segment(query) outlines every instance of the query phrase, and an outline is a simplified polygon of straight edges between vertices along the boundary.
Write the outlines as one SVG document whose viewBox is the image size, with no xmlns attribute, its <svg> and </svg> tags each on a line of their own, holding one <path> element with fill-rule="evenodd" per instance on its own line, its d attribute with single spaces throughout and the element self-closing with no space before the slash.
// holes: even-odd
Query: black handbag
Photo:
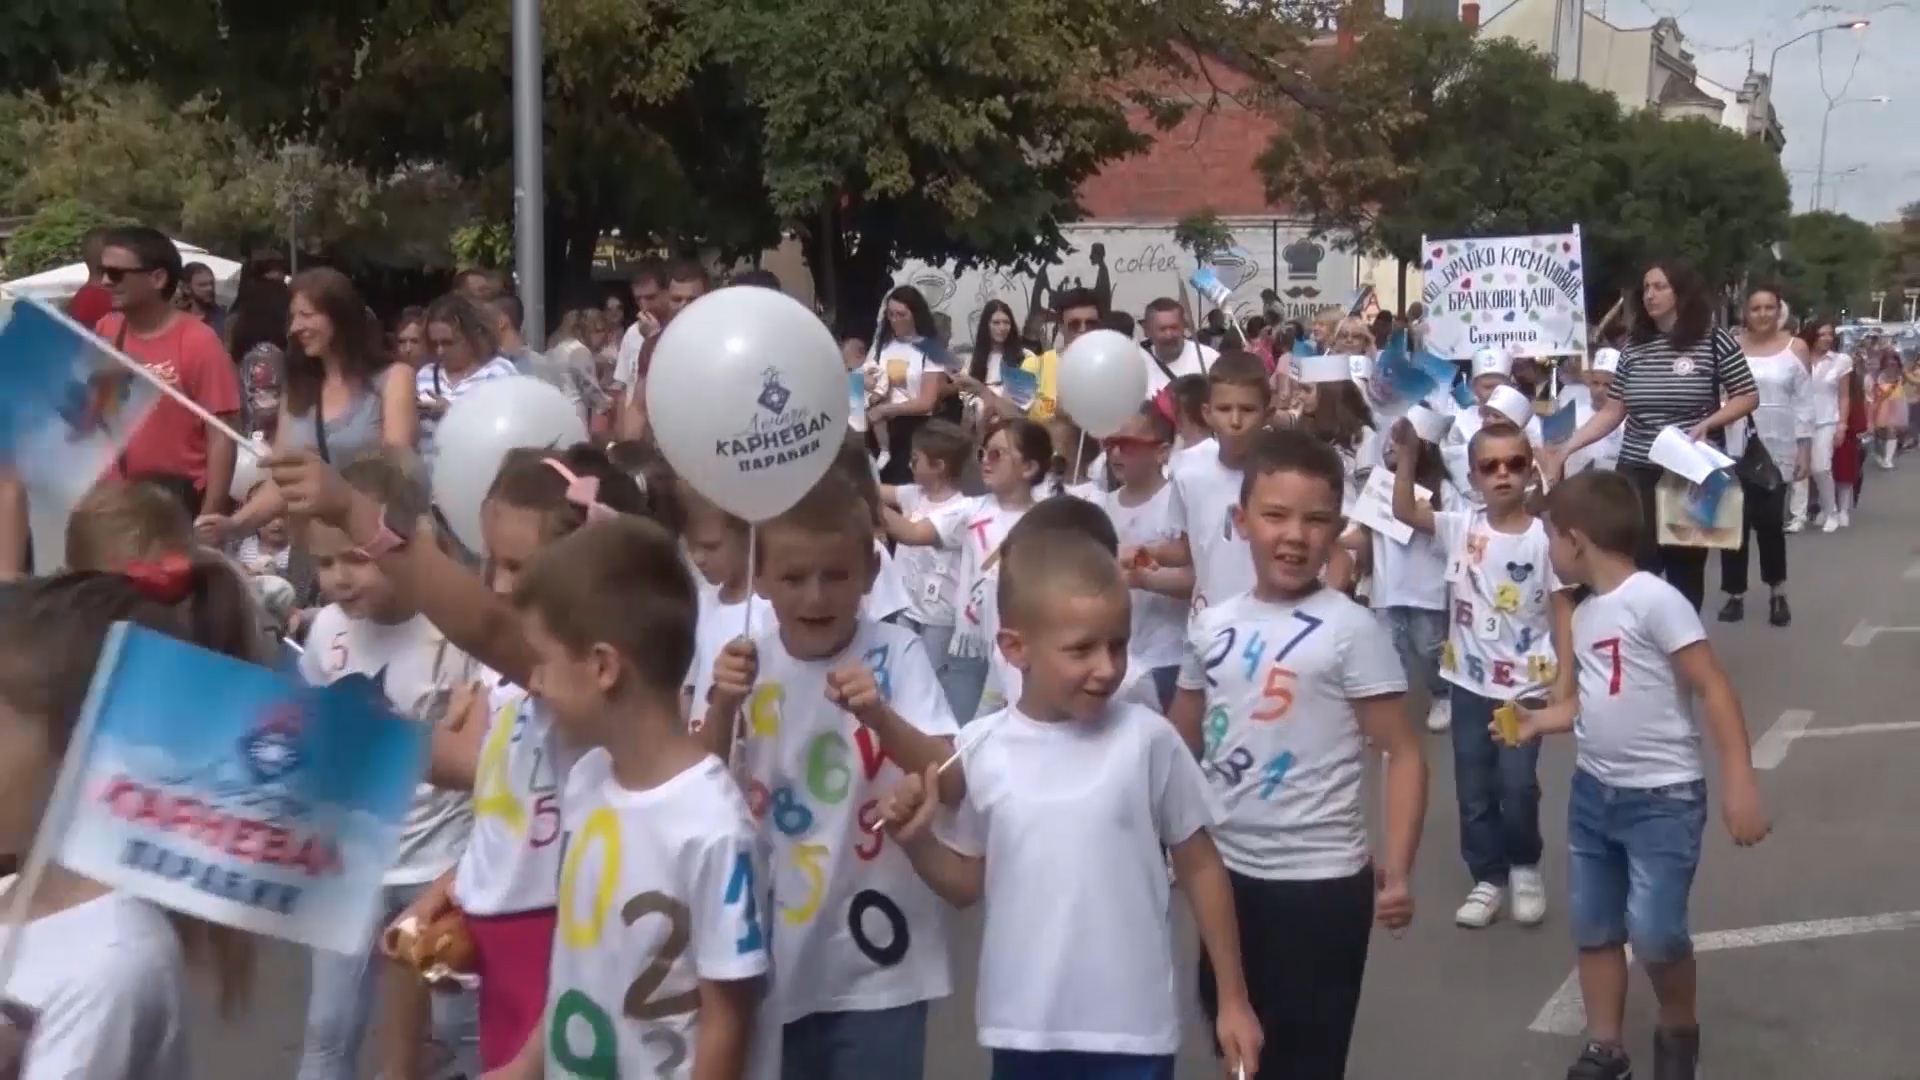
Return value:
<svg viewBox="0 0 1920 1080">
<path fill-rule="evenodd" d="M 1733 466 L 1734 475 L 1743 483 L 1765 492 L 1772 493 L 1784 487 L 1786 480 L 1774 459 L 1760 439 L 1754 426 L 1749 422 L 1746 447 Z"/>
</svg>

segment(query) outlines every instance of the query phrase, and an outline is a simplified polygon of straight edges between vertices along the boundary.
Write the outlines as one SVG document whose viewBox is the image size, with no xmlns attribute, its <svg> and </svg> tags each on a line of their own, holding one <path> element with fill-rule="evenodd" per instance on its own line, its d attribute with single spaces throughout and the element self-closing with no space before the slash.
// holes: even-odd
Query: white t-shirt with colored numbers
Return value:
<svg viewBox="0 0 1920 1080">
<path fill-rule="evenodd" d="M 952 737 L 959 731 L 919 636 L 905 627 L 863 620 L 847 648 L 829 660 L 799 660 L 788 653 L 776 632 L 758 637 L 759 674 L 747 708 L 748 803 L 771 839 L 774 966 L 793 977 L 776 979 L 773 1004 L 783 1023 L 821 1012 L 880 1010 L 944 997 L 951 991 L 942 905 L 891 839 L 868 829 L 879 821 L 880 802 L 904 776 L 873 734 L 826 699 L 827 673 L 850 661 L 864 663 L 896 713 L 929 736 Z"/>
<path fill-rule="evenodd" d="M 1577 767 L 1609 786 L 1642 790 L 1702 779 L 1701 735 L 1694 717 L 1687 688 L 1680 685 L 1671 660 L 1675 653 L 1707 638 L 1697 611 L 1672 585 L 1651 574 L 1638 571 L 1608 593 L 1590 596 L 1575 608 L 1572 619 L 1572 648 L 1577 659 L 1580 712 L 1575 725 Z"/>
<path fill-rule="evenodd" d="M 957 547 L 900 545 L 892 556 L 909 599 L 907 614 L 923 626 L 954 626 L 956 618 L 955 601 L 958 586 L 960 551 Z M 954 534 L 965 523 L 957 520 L 975 508 L 976 500 L 955 492 L 937 502 L 929 500 L 918 485 L 904 485 L 894 489 L 902 514 L 911 521 L 930 520 L 941 537 Z"/>
<path fill-rule="evenodd" d="M 605 749 L 587 751 L 568 778 L 562 805 L 568 840 L 560 882 L 544 1027 L 547 1076 L 692 1078 L 696 1071 L 700 983 L 749 980 L 768 974 L 770 937 L 753 821 L 725 764 L 711 756 L 651 790 L 631 791 L 616 781 Z"/>
<path fill-rule="evenodd" d="M 1131 615 L 1130 664 L 1149 669 L 1175 665 L 1181 662 L 1189 604 L 1178 599 L 1144 589 L 1131 589 Z M 1157 544 L 1177 537 L 1181 532 L 1172 519 L 1174 496 L 1170 482 L 1138 505 L 1128 506 L 1120 489 L 1103 493 L 1097 500 L 1112 521 L 1122 549 Z"/>
<path fill-rule="evenodd" d="M 195 1075 L 190 1063 L 185 1006 L 192 995 L 180 941 L 163 910 L 123 893 L 110 893 L 33 921 L 17 932 L 0 926 L 0 946 L 15 932 L 24 934 L 18 959 L 5 988 L 8 997 L 38 1012 L 21 1080 L 174 1080 Z M 18 878 L 5 878 L 5 903 L 11 904 Z"/>
<path fill-rule="evenodd" d="M 1191 609 L 1196 612 L 1251 590 L 1255 583 L 1253 561 L 1245 538 L 1233 524 L 1231 511 L 1239 504 L 1242 472 L 1221 463 L 1217 442 L 1210 439 L 1173 455 L 1168 480 L 1173 492 L 1169 513 L 1170 524 L 1187 537 L 1193 563 L 1195 583 Z"/>
<path fill-rule="evenodd" d="M 966 796 L 961 805 L 936 821 L 936 836 L 955 852 L 985 860 L 984 920 L 975 1011 L 981 1045 L 994 1049 L 1172 1055 L 1180 1045 L 1180 1015 L 1164 847 L 1180 844 L 1216 820 L 1204 779 L 1183 740 L 1163 716 L 1145 709 L 1115 703 L 1093 720 L 1044 724 L 1011 709 L 970 724 L 963 740 Z"/>
<path fill-rule="evenodd" d="M 400 717 L 440 723 L 454 686 L 483 678 L 486 670 L 450 644 L 424 615 L 392 625 L 348 617 L 337 605 L 329 605 L 315 615 L 299 665 L 303 679 L 315 686 L 330 685 L 344 678 L 359 678 L 377 685 Z M 432 880 L 455 865 L 468 840 L 473 818 L 468 794 L 435 786 L 422 780 L 403 824 L 394 862 L 382 879 L 388 885 L 421 884 Z"/>
<path fill-rule="evenodd" d="M 722 602 L 718 587 L 703 584 L 698 590 L 698 611 L 695 632 L 695 650 L 683 687 L 690 695 L 690 719 L 696 723 L 704 716 L 714 664 L 728 643 L 746 634 L 750 626 L 753 636 L 777 626 L 777 618 L 769 601 L 755 594 L 749 594 L 748 599 L 733 603 Z"/>
<path fill-rule="evenodd" d="M 1435 534 L 1447 559 L 1445 576 L 1450 589 L 1450 634 L 1441 651 L 1441 673 L 1449 682 L 1472 693 L 1505 702 L 1547 689 L 1554 678 L 1555 658 L 1552 640 L 1551 595 L 1560 588 L 1549 558 L 1549 540 L 1544 524 L 1536 518 L 1522 534 L 1506 534 L 1490 528 L 1483 508 L 1434 513 Z"/>
<path fill-rule="evenodd" d="M 933 518 L 940 546 L 959 549 L 955 633 L 949 652 L 958 657 L 985 658 L 997 650 L 991 644 L 998 629 L 997 592 L 1001 546 L 1010 530 L 1031 507 L 1003 507 L 993 495 L 972 498 L 966 512 Z"/>
<path fill-rule="evenodd" d="M 474 784 L 472 831 L 456 869 L 453 894 L 462 911 L 474 916 L 494 916 L 546 910 L 555 906 L 562 847 L 561 795 L 572 764 L 579 756 L 561 741 L 546 710 L 519 688 L 505 683 L 493 694 L 487 731 L 481 747 Z"/>
<path fill-rule="evenodd" d="M 1335 589 L 1322 588 L 1294 602 L 1265 601 L 1249 593 L 1210 608 L 1195 617 L 1178 686 L 1206 693 L 1201 766 L 1223 809 L 1214 837 L 1226 865 L 1240 874 L 1270 880 L 1312 880 L 1345 877 L 1360 872 L 1369 860 L 1362 787 L 1366 743 L 1351 702 L 1406 692 L 1406 679 L 1389 632 L 1371 612 Z"/>
</svg>

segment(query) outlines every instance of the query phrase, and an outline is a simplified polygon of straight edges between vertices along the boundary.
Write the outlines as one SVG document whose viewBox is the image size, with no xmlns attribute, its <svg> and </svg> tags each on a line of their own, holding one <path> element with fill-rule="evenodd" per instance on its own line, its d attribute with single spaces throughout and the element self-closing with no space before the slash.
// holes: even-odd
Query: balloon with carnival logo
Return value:
<svg viewBox="0 0 1920 1080">
<path fill-rule="evenodd" d="M 749 522 L 766 521 L 792 507 L 828 471 L 846 436 L 850 402 L 848 375 L 832 333 L 810 309 L 775 289 L 744 285 L 725 288 L 698 299 L 675 315 L 660 335 L 645 382 L 646 406 L 656 444 L 669 463 L 696 491 L 722 509 Z"/>
<path fill-rule="evenodd" d="M 1101 329 L 1083 334 L 1061 355 L 1057 377 L 1059 406 L 1082 431 L 1097 438 L 1110 437 L 1138 412 L 1147 395 L 1146 358 L 1141 346 L 1117 331 Z"/>
<path fill-rule="evenodd" d="M 519 448 L 564 449 L 585 440 L 587 433 L 583 418 L 558 388 L 542 380 L 524 375 L 482 382 L 455 400 L 434 430 L 431 478 L 434 503 L 462 544 L 474 553 L 486 550 L 481 528 L 481 507 L 507 452 Z"/>
</svg>

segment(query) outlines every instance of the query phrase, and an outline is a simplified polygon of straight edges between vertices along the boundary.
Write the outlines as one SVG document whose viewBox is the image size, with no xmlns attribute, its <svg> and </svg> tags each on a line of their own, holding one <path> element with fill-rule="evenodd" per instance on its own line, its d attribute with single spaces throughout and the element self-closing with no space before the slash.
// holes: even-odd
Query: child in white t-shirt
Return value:
<svg viewBox="0 0 1920 1080">
<path fill-rule="evenodd" d="M 1424 722 L 1429 732 L 1447 732 L 1451 717 L 1450 684 L 1441 676 L 1440 655 L 1448 636 L 1448 593 L 1445 552 L 1435 536 L 1415 530 L 1404 544 L 1376 530 L 1366 530 L 1371 558 L 1371 608 L 1389 624 L 1401 662 L 1425 684 L 1431 702 Z M 1420 440 L 1417 451 L 1416 482 L 1428 490 L 1431 509 L 1457 511 L 1468 508 L 1460 492 L 1451 483 L 1437 446 Z M 1374 439 L 1365 466 L 1393 470 L 1397 464 L 1397 451 L 1390 439 Z"/>
<path fill-rule="evenodd" d="M 1627 944 L 1645 967 L 1659 1002 L 1659 1023 L 1654 1036 L 1655 1078 L 1689 1080 L 1696 1074 L 1700 1042 L 1696 1008 L 1697 976 L 1687 922 L 1688 899 L 1697 871 L 1708 808 L 1699 730 L 1703 725 L 1715 744 L 1722 816 L 1734 843 L 1745 847 L 1763 840 L 1769 828 L 1756 781 L 1741 704 L 1709 642 L 1694 605 L 1666 581 L 1636 568 L 1634 556 L 1642 522 L 1639 496 L 1630 480 L 1612 471 L 1588 471 L 1564 481 L 1547 495 L 1552 560 L 1560 577 L 1590 593 L 1571 610 L 1566 647 L 1578 669 L 1577 692 L 1540 711 L 1524 711 L 1517 734 L 1523 739 L 1572 730 L 1577 747 L 1568 816 L 1570 906 L 1589 1041 L 1568 1075 L 1579 1080 L 1624 1080 L 1632 1073 L 1622 1040 L 1628 977 Z"/>
<path fill-rule="evenodd" d="M 1108 463 L 1119 484 L 1098 500 L 1112 522 L 1130 589 L 1132 626 L 1129 650 L 1129 671 L 1151 679 L 1162 712 L 1171 701 L 1182 652 L 1193 583 L 1192 567 L 1158 567 L 1144 552 L 1179 535 L 1172 518 L 1174 493 L 1165 473 L 1174 433 L 1172 423 L 1154 403 L 1148 403 L 1105 443 Z"/>
<path fill-rule="evenodd" d="M 1264 423 L 1272 395 L 1263 364 L 1250 353 L 1225 353 L 1208 372 L 1208 398 L 1205 413 L 1214 438 L 1173 455 L 1169 470 L 1172 500 L 1169 516 L 1181 537 L 1143 549 L 1156 566 L 1193 568 L 1193 582 L 1190 609 L 1194 613 L 1252 589 L 1254 578 L 1246 541 L 1234 523 L 1233 512 L 1240 498 L 1243 465 L 1251 439 Z"/>
<path fill-rule="evenodd" d="M 242 1005 L 252 961 L 252 937 L 167 911 L 74 874 L 55 861 L 46 866 L 21 926 L 0 928 L 0 949 L 20 950 L 6 986 L 5 1036 L 28 1035 L 24 1048 L 14 1039 L 11 1062 L 0 1056 L 0 1074 L 11 1080 L 61 1080 L 98 1077 L 116 1080 L 169 1080 L 197 1075 L 189 1053 L 189 1005 L 194 995 L 188 966 L 210 966 L 224 1012 Z M 8 643 L 0 677 L 0 853 L 25 860 L 37 835 L 64 753 L 75 733 L 97 664 L 112 627 L 122 620 L 239 659 L 256 660 L 260 647 L 247 589 L 229 563 L 211 553 L 127 567 L 140 580 L 117 573 L 81 572 L 31 579 L 12 591 L 0 613 L 0 632 Z M 0 910 L 14 911 L 21 880 L 0 878 Z"/>
<path fill-rule="evenodd" d="M 772 847 L 774 1009 L 783 1028 L 783 1075 L 818 1080 L 915 1079 L 924 1069 L 928 1004 L 951 992 L 941 905 L 894 845 L 878 832 L 880 794 L 904 769 L 917 771 L 947 758 L 957 728 L 919 636 L 904 627 L 864 618 L 860 601 L 874 570 L 868 506 L 847 478 L 831 471 L 790 510 L 760 526 L 761 582 L 777 613 L 777 628 L 727 646 L 715 668 L 708 724 L 729 726 L 743 709 L 749 803 Z"/>
<path fill-rule="evenodd" d="M 881 488 L 883 502 L 910 522 L 929 522 L 938 536 L 957 536 L 962 518 L 977 508 L 976 502 L 960 493 L 957 482 L 973 449 L 966 431 L 947 421 L 935 418 L 914 433 L 911 462 L 914 484 Z M 965 689 L 954 683 L 954 663 L 948 652 L 955 632 L 960 552 L 959 547 L 903 545 L 894 557 L 909 599 L 902 623 L 918 633 L 951 706 L 956 693 Z"/>
<path fill-rule="evenodd" d="M 1388 632 L 1366 609 L 1321 579 L 1345 523 L 1341 510 L 1344 467 L 1337 450 L 1303 431 L 1263 432 L 1249 449 L 1247 495 L 1236 514 L 1256 577 L 1254 590 L 1209 607 L 1194 618 L 1170 719 L 1195 753 L 1224 813 L 1213 831 L 1232 883 L 1251 1002 L 1268 1037 L 1258 1073 L 1330 1080 L 1344 1076 L 1373 924 L 1399 929 L 1413 917 L 1410 877 L 1425 811 L 1426 774 L 1421 745 L 1404 713 L 1405 678 Z M 1386 754 L 1380 859 L 1370 854 L 1363 783 L 1369 741 Z M 1202 1005 L 1214 1010 L 1213 978 L 1202 968 Z"/>
<path fill-rule="evenodd" d="M 299 663 L 300 676 L 315 686 L 356 678 L 376 685 L 398 715 L 436 726 L 444 719 L 452 692 L 479 677 L 479 665 L 455 647 L 381 567 L 339 527 L 310 519 L 301 538 L 327 606 L 313 616 Z M 347 1078 L 355 1075 L 375 999 L 383 998 L 382 1051 L 386 1071 L 404 1075 L 410 1070 L 430 1014 L 434 1041 L 478 1070 L 477 1003 L 472 992 L 432 993 L 404 967 L 368 963 L 366 956 L 315 950 L 301 1076 Z M 473 816 L 468 792 L 422 781 L 402 826 L 394 862 L 383 878 L 382 928 L 427 892 L 436 880 L 455 866 L 469 838 Z M 388 508 L 417 519 L 427 514 L 427 495 L 401 464 L 383 456 L 349 462 L 341 476 L 354 490 Z M 385 994 L 376 994 L 375 981 L 385 974 Z"/>
<path fill-rule="evenodd" d="M 1170 856 L 1221 990 L 1214 1031 L 1229 1068 L 1252 1069 L 1261 1056 L 1261 1030 L 1247 999 L 1231 887 L 1208 829 L 1215 816 L 1200 770 L 1172 727 L 1151 710 L 1114 701 L 1127 669 L 1128 589 L 1111 550 L 1075 531 L 1025 531 L 1018 547 L 1009 551 L 999 587 L 1004 617 L 998 644 L 1024 676 L 1017 705 L 975 722 L 962 739 L 962 762 L 942 773 L 937 764 L 903 781 L 888 799 L 885 819 L 921 877 L 956 907 L 985 902 L 975 1018 L 996 1078 L 1171 1079 L 1181 1038 L 1166 858 Z M 964 772 L 964 801 L 938 822 L 932 792 Z"/>
<path fill-rule="evenodd" d="M 1404 419 L 1393 428 L 1398 454 L 1393 506 L 1396 517 L 1417 531 L 1434 535 L 1446 556 L 1452 615 L 1449 637 L 1441 652 L 1441 672 L 1450 685 L 1450 712 L 1462 854 L 1474 884 L 1454 916 L 1457 925 L 1482 929 L 1498 918 L 1511 890 L 1513 918 L 1525 925 L 1536 925 L 1546 917 L 1546 889 L 1539 867 L 1543 846 L 1539 823 L 1538 744 L 1507 745 L 1488 734 L 1497 708 L 1522 699 L 1543 697 L 1555 681 L 1554 612 L 1565 604 L 1549 558 L 1545 525 L 1526 507 L 1526 486 L 1533 472 L 1533 450 L 1525 433 L 1509 423 L 1487 423 L 1469 442 L 1469 468 L 1483 505 L 1459 511 L 1437 511 L 1414 496 L 1418 438 Z"/>
<path fill-rule="evenodd" d="M 882 510 L 887 532 L 901 545 L 959 548 L 956 601 L 956 627 L 949 653 L 954 659 L 948 678 L 956 717 L 967 719 L 997 706 L 985 698 L 991 642 L 998 626 L 995 605 L 1001 544 L 1011 527 L 1035 504 L 1035 488 L 1044 479 L 1052 456 L 1052 444 L 1044 425 L 1018 418 L 995 425 L 981 449 L 981 474 L 988 493 L 970 500 L 967 512 L 912 522 L 895 511 Z"/>
<path fill-rule="evenodd" d="M 750 631 L 755 633 L 772 627 L 772 606 L 753 590 L 753 576 L 749 565 L 751 525 L 690 492 L 687 501 L 687 525 L 683 539 L 690 560 L 705 582 L 699 589 L 699 615 L 696 626 L 696 646 L 685 689 L 688 721 L 696 727 L 705 716 L 713 663 L 727 643 Z"/>
</svg>

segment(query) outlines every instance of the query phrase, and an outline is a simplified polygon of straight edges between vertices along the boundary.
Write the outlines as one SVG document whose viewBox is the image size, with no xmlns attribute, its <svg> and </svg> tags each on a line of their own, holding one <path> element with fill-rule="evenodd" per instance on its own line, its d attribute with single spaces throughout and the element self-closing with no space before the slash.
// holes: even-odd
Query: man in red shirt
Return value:
<svg viewBox="0 0 1920 1080">
<path fill-rule="evenodd" d="M 91 328 L 113 310 L 112 293 L 102 284 L 101 261 L 104 239 L 109 230 L 105 228 L 97 228 L 88 232 L 82 242 L 83 261 L 88 270 L 88 281 L 68 300 L 67 315 L 80 326 Z"/>
<path fill-rule="evenodd" d="M 175 309 L 170 300 L 181 284 L 182 260 L 172 241 L 155 229 L 135 226 L 111 229 L 102 240 L 101 275 L 112 296 L 114 311 L 96 324 L 95 333 L 213 415 L 231 424 L 239 417 L 240 401 L 236 369 L 220 340 L 204 321 Z M 174 492 L 193 515 L 225 513 L 237 451 L 230 439 L 170 398 L 163 397 L 134 433 L 118 464 L 121 475 L 154 482 Z"/>
</svg>

